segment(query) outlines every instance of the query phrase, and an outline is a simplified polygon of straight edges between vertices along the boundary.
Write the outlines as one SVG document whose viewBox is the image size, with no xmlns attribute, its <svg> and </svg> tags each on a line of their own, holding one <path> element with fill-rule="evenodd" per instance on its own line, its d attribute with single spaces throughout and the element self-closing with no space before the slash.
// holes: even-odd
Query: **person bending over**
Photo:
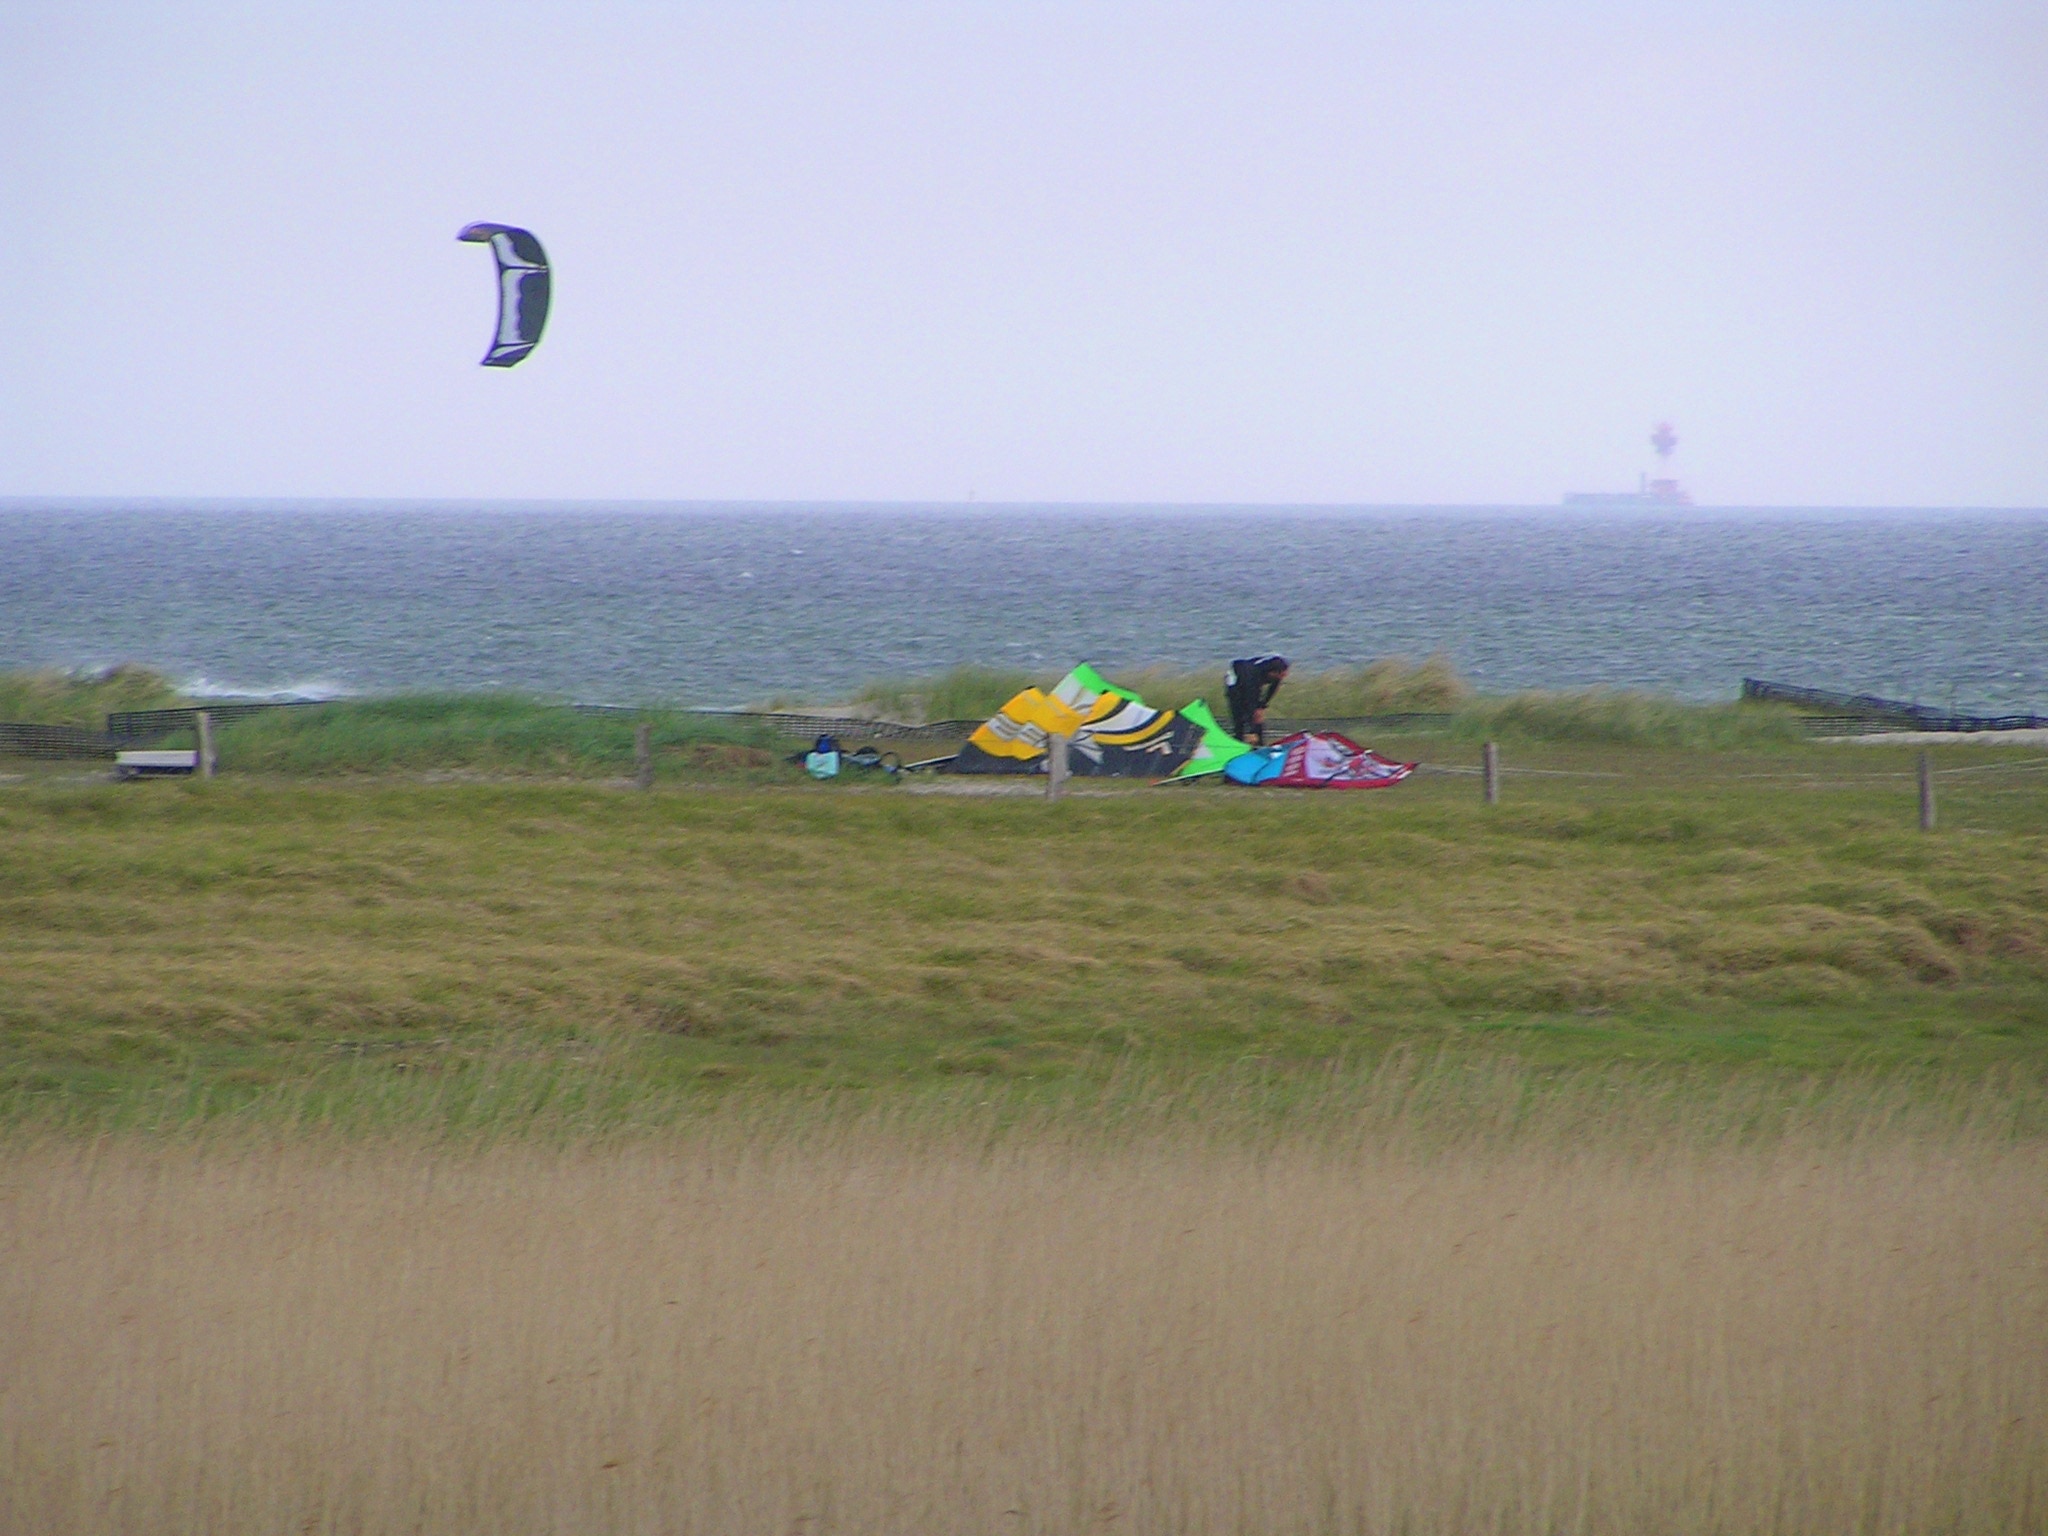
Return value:
<svg viewBox="0 0 2048 1536">
<path fill-rule="evenodd" d="M 1233 661 L 1226 674 L 1225 690 L 1232 721 L 1232 733 L 1242 741 L 1259 746 L 1265 745 L 1264 717 L 1266 708 L 1288 675 L 1289 663 L 1284 656 L 1270 655 Z"/>
</svg>

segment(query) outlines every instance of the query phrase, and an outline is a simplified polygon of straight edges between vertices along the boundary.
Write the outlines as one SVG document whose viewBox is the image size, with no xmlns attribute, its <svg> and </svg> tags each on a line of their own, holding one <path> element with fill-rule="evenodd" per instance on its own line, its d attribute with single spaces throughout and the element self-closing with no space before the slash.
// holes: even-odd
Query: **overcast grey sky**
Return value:
<svg viewBox="0 0 2048 1536">
<path fill-rule="evenodd" d="M 1369 502 L 1553 502 L 1563 490 L 1633 485 L 1653 420 L 1678 423 L 1677 470 L 1703 502 L 2048 506 L 2048 5 L 1139 3 L 195 4 L 0 3 L 0 232 L 10 302 L 0 349 L 0 494 Z M 556 309 L 540 350 L 512 371 L 478 368 L 495 307 L 488 252 L 452 237 L 477 218 L 531 226 L 556 262 Z"/>
</svg>

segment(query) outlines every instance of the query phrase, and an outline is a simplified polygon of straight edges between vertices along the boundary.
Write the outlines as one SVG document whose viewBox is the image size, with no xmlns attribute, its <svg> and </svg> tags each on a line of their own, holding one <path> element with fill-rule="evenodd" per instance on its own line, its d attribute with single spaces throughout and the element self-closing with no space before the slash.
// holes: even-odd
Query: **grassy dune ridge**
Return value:
<svg viewBox="0 0 2048 1536">
<path fill-rule="evenodd" d="M 1446 656 L 1436 655 L 1417 663 L 1404 658 L 1386 658 L 1357 666 L 1317 670 L 1303 666 L 1292 673 L 1282 695 L 1288 712 L 1308 717 L 1450 711 L 1468 704 L 1475 696 Z M 862 687 L 855 701 L 891 718 L 928 720 L 986 717 L 1017 691 L 1030 686 L 1050 687 L 1061 674 L 971 666 L 924 678 L 876 680 Z M 1179 708 L 1199 697 L 1222 709 L 1225 662 L 1191 670 L 1154 664 L 1104 668 L 1111 681 L 1162 707 Z"/>
<path fill-rule="evenodd" d="M 27 1531 L 968 1531 L 1544 1533 L 2017 1532 L 2048 1521 L 2048 1233 L 2039 1218 L 2048 1175 L 2040 1144 L 1878 1134 L 1739 1147 L 1682 1124 L 1650 1142 L 1583 1146 L 1538 1134 L 1453 1152 L 1287 1136 L 1258 1147 L 1169 1133 L 1108 1140 L 1052 1125 L 1004 1137 L 901 1117 L 799 1129 L 734 1113 L 661 1140 L 549 1148 L 526 1139 L 462 1153 L 385 1140 L 33 1141 L 12 1146 L 0 1192 L 0 1528 Z"/>
<path fill-rule="evenodd" d="M 713 764 L 763 766 L 787 745 L 748 720 L 654 705 L 634 714 L 585 712 L 555 701 L 506 690 L 335 700 L 316 709 L 279 710 L 221 725 L 220 748 L 240 770 L 299 774 L 368 773 L 418 769 L 592 775 L 618 774 L 630 764 L 634 727 L 644 722 L 652 730 L 660 773 Z M 1773 706 L 1689 703 L 1643 693 L 1601 689 L 1477 696 L 1441 655 L 1417 663 L 1394 657 L 1356 667 L 1296 672 L 1275 705 L 1276 715 L 1315 719 L 1426 712 L 1446 716 L 1432 734 L 1459 742 L 1497 737 L 1517 741 L 1741 749 L 1801 741 L 1796 714 Z M 0 720 L 101 727 L 109 711 L 189 705 L 168 679 L 144 667 L 126 666 L 89 674 L 46 672 L 0 674 Z M 874 681 L 859 691 L 850 706 L 862 715 L 911 723 L 985 719 L 1024 686 L 1052 684 L 1057 678 L 989 667 L 960 667 L 932 678 Z M 1113 679 L 1163 707 L 1178 708 L 1199 697 L 1222 709 L 1221 664 L 1211 669 L 1111 668 Z M 164 745 L 192 745 L 185 732 Z"/>
<path fill-rule="evenodd" d="M 647 725 L 658 771 L 665 776 L 710 768 L 729 772 L 769 769 L 789 745 L 746 720 L 656 708 L 632 714 L 582 711 L 512 693 L 476 693 L 339 701 L 316 709 L 271 711 L 228 723 L 217 734 L 222 760 L 239 772 L 304 775 L 441 769 L 452 772 L 621 775 L 633 771 L 635 728 Z"/>
<path fill-rule="evenodd" d="M 1418 662 L 1396 656 L 1349 668 L 1296 670 L 1271 706 L 1275 717 L 1314 719 L 1421 713 L 1447 715 L 1434 734 L 1472 742 L 1497 736 L 1509 740 L 1722 749 L 1794 743 L 1803 739 L 1796 712 L 1773 705 L 1686 702 L 1644 692 L 1596 688 L 1479 696 L 1459 674 L 1447 657 L 1438 654 Z M 988 717 L 1022 687 L 1052 685 L 1057 676 L 968 666 L 929 678 L 874 681 L 858 692 L 856 705 L 886 718 L 917 721 Z M 1224 664 L 1198 670 L 1151 666 L 1109 669 L 1109 678 L 1160 707 L 1179 708 L 1200 697 L 1222 712 Z"/>
<path fill-rule="evenodd" d="M 89 672 L 75 672 L 56 669 L 0 672 L 0 722 L 64 725 L 93 730 L 102 729 L 108 712 L 171 707 L 187 702 L 169 678 L 149 668 L 130 664 Z"/>
</svg>

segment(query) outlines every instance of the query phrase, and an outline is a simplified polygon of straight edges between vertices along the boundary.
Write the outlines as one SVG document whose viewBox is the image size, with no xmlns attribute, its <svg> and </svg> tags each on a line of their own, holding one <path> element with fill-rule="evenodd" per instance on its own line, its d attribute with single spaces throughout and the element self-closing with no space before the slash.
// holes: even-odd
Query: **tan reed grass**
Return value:
<svg viewBox="0 0 2048 1536">
<path fill-rule="evenodd" d="M 1722 1134 L 1588 1144 L 1554 1135 L 1424 1149 L 1411 1138 L 1103 1136 L 1047 1123 L 993 1135 L 966 1122 L 751 1122 L 737 1110 L 691 1130 L 626 1142 L 455 1148 L 383 1141 L 15 1141 L 0 1164 L 0 1524 L 7 1532 L 796 1532 L 1491 1533 L 2021 1532 L 2048 1521 L 2048 1161 L 2040 1145 L 1977 1134 L 1786 1137 L 1744 1148 Z"/>
</svg>

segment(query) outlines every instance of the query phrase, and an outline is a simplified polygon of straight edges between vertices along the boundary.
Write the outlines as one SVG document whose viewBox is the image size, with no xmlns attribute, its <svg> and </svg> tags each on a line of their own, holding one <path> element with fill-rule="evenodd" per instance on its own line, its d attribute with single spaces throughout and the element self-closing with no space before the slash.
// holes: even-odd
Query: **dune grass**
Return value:
<svg viewBox="0 0 2048 1536">
<path fill-rule="evenodd" d="M 1638 691 L 1607 689 L 1533 691 L 1501 696 L 1478 696 L 1446 657 L 1439 654 L 1418 662 L 1396 656 L 1349 668 L 1294 671 L 1269 711 L 1277 719 L 1315 720 L 1410 714 L 1443 714 L 1436 730 L 1457 739 L 1725 749 L 1795 743 L 1804 739 L 1795 710 L 1751 703 L 1694 703 Z M 983 668 L 960 668 L 929 679 L 878 681 L 864 687 L 853 702 L 879 717 L 909 721 L 986 718 L 1024 686 L 1051 686 L 1057 676 Z M 1161 707 L 1177 709 L 1200 697 L 1222 711 L 1224 663 L 1199 669 L 1147 666 L 1108 669 L 1111 680 Z"/>
<path fill-rule="evenodd" d="M 1294 671 L 1283 694 L 1289 714 L 1311 717 L 1448 711 L 1459 707 L 1474 697 L 1447 657 L 1437 654 L 1418 663 L 1392 657 L 1352 668 Z M 960 667 L 927 679 L 874 680 L 857 692 L 854 703 L 882 717 L 917 723 L 930 720 L 986 718 L 1023 687 L 1051 687 L 1061 674 L 983 667 Z M 1191 669 L 1156 665 L 1108 668 L 1106 676 L 1160 707 L 1179 709 L 1199 697 L 1222 709 L 1224 662 L 1211 667 Z"/>
<path fill-rule="evenodd" d="M 631 714 L 579 710 L 517 694 L 483 693 L 339 701 L 313 708 L 268 711 L 224 724 L 217 734 L 222 762 L 235 772 L 289 774 L 366 774 L 427 770 L 568 775 L 620 776 L 633 771 L 635 727 L 648 724 L 659 778 L 699 766 L 766 770 L 781 744 L 752 723 L 715 716 L 656 710 Z"/>
<path fill-rule="evenodd" d="M 863 713 L 878 718 L 913 724 L 950 720 L 986 719 L 1018 692 L 1032 686 L 1050 686 L 1058 677 L 1037 675 L 1018 669 L 963 665 L 926 679 L 877 679 L 857 690 L 852 701 Z"/>
<path fill-rule="evenodd" d="M 225 725 L 222 743 L 252 770 L 297 773 L 357 773 L 430 768 L 610 775 L 631 764 L 633 717 L 576 711 L 556 702 L 508 692 L 418 695 L 339 701 L 313 709 L 278 710 Z M 1421 713 L 1447 716 L 1435 729 L 1454 738 L 1726 749 L 1801 741 L 1796 712 L 1775 705 L 1689 703 L 1644 693 L 1599 689 L 1477 696 L 1442 655 L 1416 662 L 1391 657 L 1354 668 L 1296 671 L 1273 708 L 1275 718 L 1320 719 Z M 0 719 L 99 727 L 109 711 L 188 704 L 164 677 L 139 667 L 124 667 L 89 675 L 54 672 L 0 674 Z M 970 665 L 928 678 L 871 681 L 850 702 L 863 716 L 909 723 L 985 719 L 1025 686 L 1050 686 L 1058 676 Z M 642 714 L 670 765 L 705 758 L 706 748 L 776 748 L 780 743 L 744 720 L 652 709 Z M 1202 670 L 1147 666 L 1111 670 L 1112 680 L 1162 707 L 1179 708 L 1200 697 L 1221 711 L 1223 663 Z"/>
<path fill-rule="evenodd" d="M 0 722 L 64 725 L 93 730 L 102 729 L 108 712 L 173 707 L 185 702 L 170 679 L 150 669 L 130 664 L 89 672 L 54 670 L 0 672 Z"/>
<path fill-rule="evenodd" d="M 215 737 L 224 761 L 235 771 L 295 774 L 357 774 L 433 770 L 612 777 L 632 771 L 635 728 L 648 724 L 661 778 L 705 766 L 764 768 L 785 744 L 750 720 L 666 709 L 628 712 L 581 710 L 557 701 L 510 692 L 478 692 L 338 700 L 313 706 L 277 709 L 218 723 Z M 111 711 L 185 706 L 205 702 L 182 697 L 164 677 L 140 667 L 122 667 L 100 673 L 22 672 L 0 674 L 0 720 L 100 728 Z M 155 744 L 193 746 L 193 732 L 182 729 Z"/>
<path fill-rule="evenodd" d="M 1475 694 L 1441 653 L 1418 662 L 1396 656 L 1353 667 L 1328 669 L 1294 668 L 1274 704 L 1272 714 L 1316 718 L 1455 711 L 1470 702 Z M 1149 702 L 1176 708 L 1201 697 L 1220 710 L 1223 706 L 1224 662 L 1208 668 L 1186 670 L 1154 666 L 1117 670 L 1111 679 L 1140 693 Z"/>
<path fill-rule="evenodd" d="M 1593 689 L 1570 691 L 1535 691 L 1495 698 L 1475 698 L 1461 707 L 1444 729 L 1465 742 L 1497 738 L 1504 742 L 1580 743 L 1593 745 L 1662 747 L 1714 751 L 1789 745 L 1807 741 L 1795 711 L 1779 705 L 1748 703 L 1688 703 L 1652 694 L 1622 690 Z"/>
<path fill-rule="evenodd" d="M 869 1090 L 976 1080 L 1053 1093 L 1128 1069 L 1295 1075 L 1368 1068 L 1390 1050 L 1517 1056 L 1542 1069 L 1619 1061 L 1700 1069 L 1977 1071 L 2048 1062 L 2048 777 L 1993 749 L 1948 749 L 1941 765 L 1998 769 L 1944 779 L 1941 829 L 1914 831 L 1910 751 L 1792 747 L 1751 754 L 1532 745 L 1510 754 L 1507 802 L 1489 811 L 1468 775 L 1426 774 L 1394 790 L 1345 796 L 1188 787 L 1090 791 L 1054 807 L 970 785 L 808 785 L 787 765 L 679 761 L 649 796 L 586 780 L 261 777 L 120 787 L 25 782 L 0 795 L 0 1080 L 11 1113 L 125 1113 L 144 1100 L 225 1111 L 316 1079 L 358 1093 L 512 1071 L 560 1086 L 594 1070 L 653 1098 L 747 1086 Z M 1388 738 L 1388 750 L 1469 768 L 1458 743 Z"/>
</svg>

